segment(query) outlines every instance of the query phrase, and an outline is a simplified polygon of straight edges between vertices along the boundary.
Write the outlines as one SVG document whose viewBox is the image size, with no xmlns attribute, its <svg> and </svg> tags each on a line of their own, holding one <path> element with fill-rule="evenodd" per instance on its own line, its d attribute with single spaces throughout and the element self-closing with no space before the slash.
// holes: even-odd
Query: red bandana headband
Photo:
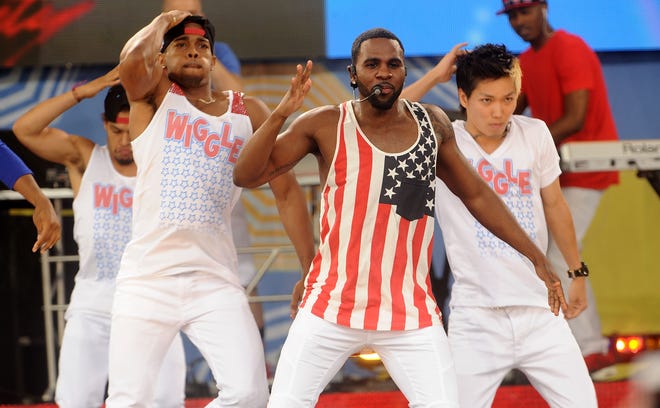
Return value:
<svg viewBox="0 0 660 408">
<path fill-rule="evenodd" d="M 191 34 L 201 36 L 205 36 L 206 32 L 203 29 L 195 27 L 185 27 L 184 30 L 184 34 Z"/>
</svg>

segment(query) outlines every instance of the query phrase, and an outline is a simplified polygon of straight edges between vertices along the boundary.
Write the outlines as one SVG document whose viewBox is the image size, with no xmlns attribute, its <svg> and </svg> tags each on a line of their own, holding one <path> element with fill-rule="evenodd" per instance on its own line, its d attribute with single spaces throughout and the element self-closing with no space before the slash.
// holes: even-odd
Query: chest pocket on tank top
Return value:
<svg viewBox="0 0 660 408">
<path fill-rule="evenodd" d="M 412 221 L 418 220 L 426 214 L 427 196 L 427 192 L 430 187 L 430 183 L 427 181 L 412 179 L 401 179 L 401 185 L 397 194 L 399 195 L 398 203 L 396 207 L 396 213 L 407 220 Z"/>
</svg>

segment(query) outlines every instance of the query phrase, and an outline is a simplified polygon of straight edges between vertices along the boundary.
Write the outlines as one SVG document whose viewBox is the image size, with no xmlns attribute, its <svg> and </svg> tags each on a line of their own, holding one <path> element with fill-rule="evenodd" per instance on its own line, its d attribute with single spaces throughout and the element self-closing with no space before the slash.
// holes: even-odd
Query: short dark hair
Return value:
<svg viewBox="0 0 660 408">
<path fill-rule="evenodd" d="M 394 40 L 398 43 L 403 53 L 404 47 L 401 41 L 395 34 L 388 30 L 383 28 L 373 28 L 363 32 L 357 36 L 352 45 L 351 52 L 351 64 L 355 66 L 360 49 L 361 46 L 364 41 L 376 38 L 382 38 Z"/>
<path fill-rule="evenodd" d="M 120 112 L 130 110 L 130 105 L 125 91 L 122 85 L 118 84 L 113 86 L 109 89 L 104 101 L 104 119 L 110 122 L 116 122 L 117 117 Z"/>
<path fill-rule="evenodd" d="M 215 29 L 213 25 L 209 20 L 202 16 L 190 15 L 182 20 L 179 24 L 171 28 L 164 34 L 161 52 L 164 52 L 168 45 L 175 39 L 185 34 L 185 25 L 189 23 L 194 23 L 200 25 L 204 31 L 204 36 L 209 42 L 211 46 L 211 52 L 214 53 L 214 47 Z"/>
<path fill-rule="evenodd" d="M 512 77 L 515 82 L 517 91 L 520 91 L 520 84 L 521 72 L 518 60 L 504 45 L 488 43 L 477 47 L 471 51 L 457 58 L 456 82 L 458 87 L 469 97 L 480 81 L 486 79 L 498 79 L 504 77 Z"/>
</svg>

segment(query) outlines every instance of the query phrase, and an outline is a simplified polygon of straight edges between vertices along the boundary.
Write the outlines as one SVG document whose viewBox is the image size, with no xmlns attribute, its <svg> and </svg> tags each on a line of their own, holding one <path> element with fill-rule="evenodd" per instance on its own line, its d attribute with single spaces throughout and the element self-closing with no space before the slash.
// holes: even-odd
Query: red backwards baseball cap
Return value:
<svg viewBox="0 0 660 408">
<path fill-rule="evenodd" d="M 504 8 L 500 10 L 495 14 L 500 15 L 506 13 L 513 9 L 522 8 L 539 4 L 547 4 L 547 0 L 502 0 Z"/>
</svg>

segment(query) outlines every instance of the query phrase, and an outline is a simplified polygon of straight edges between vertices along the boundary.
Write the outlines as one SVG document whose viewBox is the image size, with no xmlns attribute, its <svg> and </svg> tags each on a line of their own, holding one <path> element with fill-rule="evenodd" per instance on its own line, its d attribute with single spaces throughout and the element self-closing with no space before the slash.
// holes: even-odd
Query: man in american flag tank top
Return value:
<svg viewBox="0 0 660 408">
<path fill-rule="evenodd" d="M 548 288 L 548 302 L 556 314 L 565 304 L 558 279 L 551 271 L 544 256 L 517 224 L 502 202 L 468 164 L 458 150 L 450 121 L 440 107 L 409 102 L 399 98 L 406 76 L 403 45 L 393 33 L 377 27 L 357 36 L 352 49 L 352 63 L 348 68 L 352 86 L 359 91 L 360 99 L 314 109 L 300 116 L 282 133 L 278 135 L 287 117 L 299 109 L 311 85 L 312 62 L 298 66 L 291 87 L 279 105 L 244 147 L 234 169 L 234 182 L 241 187 L 256 187 L 290 169 L 307 154 L 314 154 L 318 160 L 322 189 L 319 249 L 307 274 L 294 288 L 292 303 L 293 322 L 279 360 L 269 402 L 270 407 L 313 407 L 322 390 L 350 355 L 366 347 L 379 353 L 389 373 L 412 406 L 458 407 L 454 368 L 439 311 L 430 287 L 429 272 L 432 245 L 435 177 L 440 177 L 465 204 L 481 223 L 530 259 Z"/>
</svg>

